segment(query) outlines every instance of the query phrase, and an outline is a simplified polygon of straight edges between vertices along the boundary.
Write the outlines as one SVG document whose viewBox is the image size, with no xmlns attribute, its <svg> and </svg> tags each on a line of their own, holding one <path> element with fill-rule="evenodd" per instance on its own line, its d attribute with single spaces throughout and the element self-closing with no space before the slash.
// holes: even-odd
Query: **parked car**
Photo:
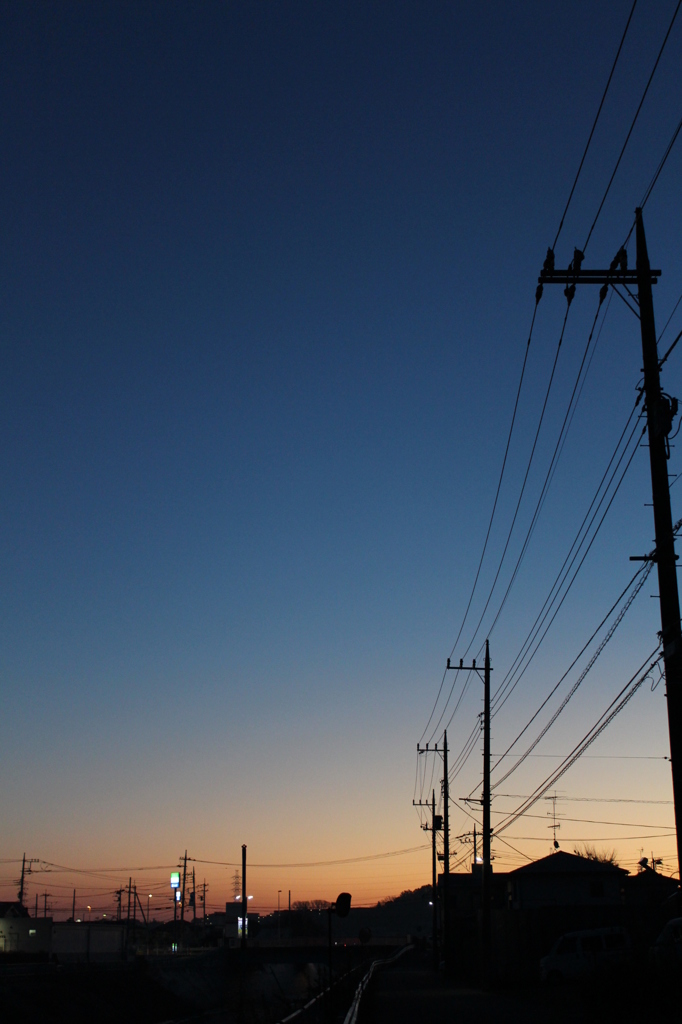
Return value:
<svg viewBox="0 0 682 1024">
<path fill-rule="evenodd" d="M 649 951 L 649 961 L 656 969 L 663 970 L 675 967 L 682 963 L 682 916 L 671 920 L 666 924 Z"/>
<path fill-rule="evenodd" d="M 542 981 L 552 983 L 582 977 L 627 963 L 632 957 L 631 943 L 625 929 L 618 927 L 602 928 L 566 933 L 557 940 L 548 955 L 540 960 L 540 973 Z"/>
</svg>

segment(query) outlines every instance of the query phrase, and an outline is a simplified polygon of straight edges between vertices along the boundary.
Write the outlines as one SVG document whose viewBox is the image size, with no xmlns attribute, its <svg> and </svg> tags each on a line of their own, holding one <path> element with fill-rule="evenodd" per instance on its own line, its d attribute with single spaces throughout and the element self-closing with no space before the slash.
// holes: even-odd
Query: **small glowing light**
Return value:
<svg viewBox="0 0 682 1024">
<path fill-rule="evenodd" d="M 249 900 L 253 899 L 253 897 L 254 896 L 250 895 L 246 898 Z"/>
</svg>

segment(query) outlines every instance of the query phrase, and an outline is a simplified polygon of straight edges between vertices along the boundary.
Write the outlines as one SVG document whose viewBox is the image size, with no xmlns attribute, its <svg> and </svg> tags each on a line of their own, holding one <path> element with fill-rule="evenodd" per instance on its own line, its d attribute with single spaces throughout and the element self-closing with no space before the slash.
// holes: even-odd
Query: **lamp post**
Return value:
<svg viewBox="0 0 682 1024">
<path fill-rule="evenodd" d="M 278 909 L 277 913 L 278 931 L 278 940 L 279 942 L 281 937 L 280 920 L 280 898 L 282 890 L 280 889 L 278 892 Z"/>
</svg>

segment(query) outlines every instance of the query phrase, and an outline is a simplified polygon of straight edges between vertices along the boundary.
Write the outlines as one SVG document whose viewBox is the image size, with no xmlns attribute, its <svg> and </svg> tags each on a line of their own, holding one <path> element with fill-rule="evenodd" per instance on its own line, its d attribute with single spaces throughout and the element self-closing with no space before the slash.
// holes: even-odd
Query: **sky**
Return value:
<svg viewBox="0 0 682 1024">
<path fill-rule="evenodd" d="M 114 888 L 132 876 L 167 905 L 169 871 L 186 849 L 214 907 L 229 897 L 245 842 L 255 910 L 276 907 L 278 889 L 294 900 L 352 892 L 355 904 L 369 903 L 430 881 L 429 841 L 411 800 L 430 797 L 442 768 L 415 748 L 447 731 L 453 765 L 481 711 L 482 685 L 459 680 L 437 728 L 452 676 L 429 723 L 448 656 L 474 658 L 490 635 L 494 687 L 502 681 L 552 585 L 633 406 L 641 368 L 639 324 L 617 295 L 602 310 L 576 412 L 510 598 L 491 626 L 533 516 L 597 308 L 596 289 L 580 288 L 570 312 L 534 458 L 499 582 L 475 637 L 519 497 L 566 310 L 562 289 L 546 288 L 538 312 L 493 528 L 469 615 L 457 645 L 498 484 L 543 259 L 555 236 L 630 10 L 630 0 L 565 5 L 431 2 L 103 3 L 35 2 L 0 7 L 2 296 L 0 567 L 1 895 L 10 899 L 22 855 L 38 859 L 27 896 L 48 890 L 54 913 L 66 915 L 72 887 L 104 913 Z M 665 694 L 657 671 L 556 788 L 562 849 L 592 843 L 632 869 L 643 852 L 675 870 Z M 493 722 L 493 754 L 503 753 L 606 614 L 635 571 L 628 558 L 654 547 L 647 449 L 640 448 L 539 654 Z M 676 5 L 639 0 L 556 250 L 557 267 L 583 247 Z M 493 823 L 521 802 L 586 732 L 656 645 L 659 591 L 652 575 L 564 714 L 517 772 L 495 792 Z M 585 266 L 606 267 L 618 250 L 680 117 L 682 24 L 673 29 L 587 249 Z M 645 220 L 651 263 L 664 272 L 654 291 L 661 348 L 682 329 L 679 141 L 646 205 Z M 552 804 L 543 799 L 493 845 L 498 871 L 549 852 Z M 472 853 L 464 796 L 480 791 L 481 743 L 453 782 L 453 857 L 466 868 Z M 680 394 L 680 356 L 676 350 L 664 368 L 663 388 Z M 588 652 L 535 725 L 536 733 L 587 662 Z M 672 487 L 674 520 L 682 494 Z"/>
</svg>

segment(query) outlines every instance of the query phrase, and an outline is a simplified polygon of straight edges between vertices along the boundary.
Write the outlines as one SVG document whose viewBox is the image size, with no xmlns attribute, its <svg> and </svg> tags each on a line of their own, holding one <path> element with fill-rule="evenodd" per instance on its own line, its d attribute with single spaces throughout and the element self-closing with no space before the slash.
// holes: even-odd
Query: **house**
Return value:
<svg viewBox="0 0 682 1024">
<path fill-rule="evenodd" d="M 52 924 L 52 918 L 31 918 L 27 909 L 18 902 L 0 902 L 0 953 L 43 954 L 49 953 Z"/>
<path fill-rule="evenodd" d="M 509 872 L 507 879 L 508 909 L 524 911 L 540 908 L 559 907 L 583 908 L 620 906 L 624 903 L 626 870 L 610 863 L 606 863 L 562 851 L 559 851 Z"/>
</svg>

